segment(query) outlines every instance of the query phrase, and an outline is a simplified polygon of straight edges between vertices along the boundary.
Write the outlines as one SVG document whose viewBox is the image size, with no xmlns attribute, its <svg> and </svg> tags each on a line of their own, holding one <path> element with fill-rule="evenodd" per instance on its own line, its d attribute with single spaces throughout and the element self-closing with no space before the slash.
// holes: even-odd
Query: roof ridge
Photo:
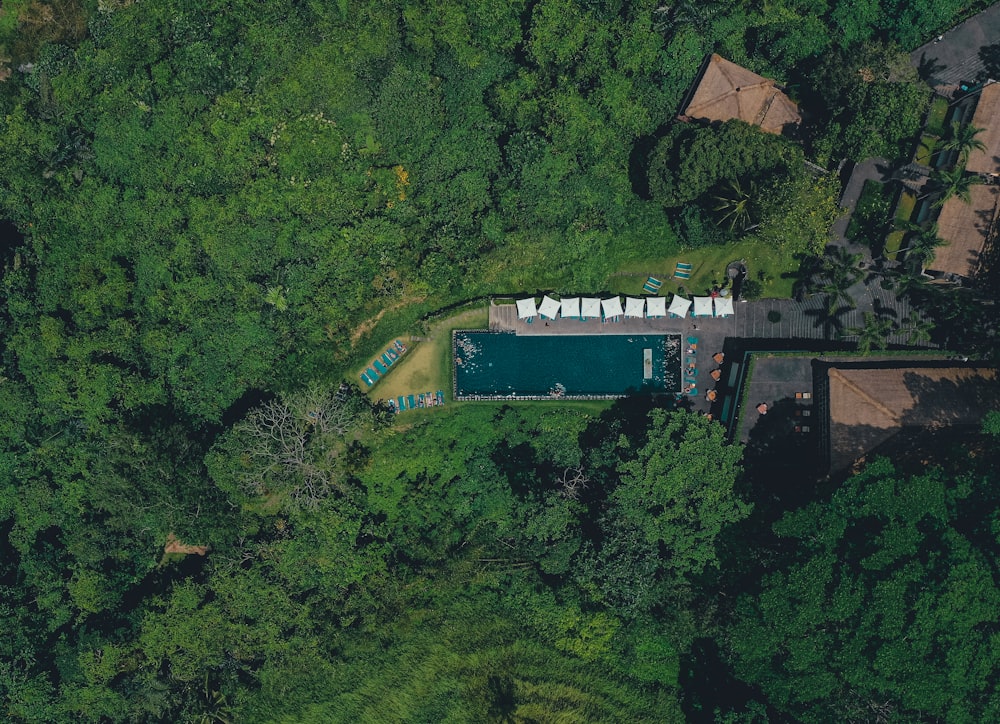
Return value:
<svg viewBox="0 0 1000 724">
<path fill-rule="evenodd" d="M 897 424 L 901 424 L 901 419 L 898 414 L 873 397 L 848 378 L 841 373 L 839 369 L 831 368 L 829 371 L 829 377 L 835 377 L 839 382 L 887 416 Z"/>
</svg>

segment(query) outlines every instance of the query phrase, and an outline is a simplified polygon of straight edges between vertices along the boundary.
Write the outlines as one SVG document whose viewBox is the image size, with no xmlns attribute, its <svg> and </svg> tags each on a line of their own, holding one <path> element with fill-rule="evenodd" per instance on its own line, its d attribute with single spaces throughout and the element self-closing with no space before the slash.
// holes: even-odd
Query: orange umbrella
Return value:
<svg viewBox="0 0 1000 724">
<path fill-rule="evenodd" d="M 713 359 L 716 363 L 721 365 L 724 359 L 724 353 L 720 352 L 713 355 Z"/>
<path fill-rule="evenodd" d="M 721 370 L 719 369 L 715 369 L 717 370 L 713 370 L 710 374 L 713 380 L 718 381 L 721 379 Z"/>
<path fill-rule="evenodd" d="M 717 392 L 713 389 L 714 390 L 710 390 L 707 394 L 707 399 L 714 402 L 717 398 Z"/>
</svg>

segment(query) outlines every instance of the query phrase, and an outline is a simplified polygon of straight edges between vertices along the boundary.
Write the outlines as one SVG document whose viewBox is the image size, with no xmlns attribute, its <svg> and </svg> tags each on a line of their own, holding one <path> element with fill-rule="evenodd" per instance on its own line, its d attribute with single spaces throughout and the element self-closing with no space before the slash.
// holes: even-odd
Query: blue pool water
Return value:
<svg viewBox="0 0 1000 724">
<path fill-rule="evenodd" d="M 584 335 L 520 336 L 514 334 L 482 331 L 464 331 L 454 333 L 453 348 L 457 397 L 479 396 L 611 396 L 631 393 L 676 392 L 680 391 L 680 337 L 676 335 Z M 652 365 L 647 368 L 644 358 L 650 352 Z"/>
</svg>

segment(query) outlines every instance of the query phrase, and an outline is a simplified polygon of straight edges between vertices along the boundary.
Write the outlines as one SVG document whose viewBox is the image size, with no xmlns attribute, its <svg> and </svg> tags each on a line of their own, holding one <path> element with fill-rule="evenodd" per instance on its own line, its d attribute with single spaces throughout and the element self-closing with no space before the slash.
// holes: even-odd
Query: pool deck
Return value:
<svg viewBox="0 0 1000 724">
<path fill-rule="evenodd" d="M 697 395 L 685 396 L 694 411 L 708 412 L 713 404 L 705 398 L 708 391 L 716 386 L 708 374 L 718 366 L 711 361 L 712 355 L 723 350 L 723 345 L 727 337 L 737 336 L 737 315 L 721 318 L 712 317 L 662 318 L 651 319 L 622 317 L 616 322 L 604 322 L 600 319 L 579 320 L 558 318 L 551 321 L 537 316 L 530 324 L 517 318 L 514 305 L 502 304 L 491 304 L 489 314 L 489 329 L 496 331 L 513 332 L 519 335 L 542 335 L 546 336 L 615 334 L 619 335 L 666 334 L 676 334 L 682 337 L 682 366 L 687 337 L 698 337 L 698 352 Z"/>
</svg>

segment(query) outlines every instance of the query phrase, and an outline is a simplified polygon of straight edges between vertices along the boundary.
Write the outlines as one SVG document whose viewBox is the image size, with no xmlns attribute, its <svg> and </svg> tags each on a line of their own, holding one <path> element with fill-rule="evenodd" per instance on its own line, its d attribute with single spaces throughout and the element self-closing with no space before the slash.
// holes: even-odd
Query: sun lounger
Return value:
<svg viewBox="0 0 1000 724">
<path fill-rule="evenodd" d="M 387 349 L 385 354 L 394 362 L 399 358 L 399 354 L 394 347 Z"/>
<path fill-rule="evenodd" d="M 677 279 L 685 280 L 689 279 L 693 269 L 693 265 L 689 263 L 678 262 L 675 269 L 674 278 Z"/>
<path fill-rule="evenodd" d="M 421 408 L 425 407 L 425 397 L 423 393 L 419 393 L 418 397 L 417 398 L 417 408 Z"/>
<path fill-rule="evenodd" d="M 367 372 L 362 372 L 360 376 L 363 381 L 365 382 L 367 386 L 371 387 L 374 383 L 373 379 L 368 376 Z"/>
<path fill-rule="evenodd" d="M 445 402 L 444 395 L 443 391 L 439 390 L 436 394 L 437 399 L 439 405 L 443 405 Z"/>
<path fill-rule="evenodd" d="M 642 290 L 648 294 L 656 295 L 661 287 L 663 282 L 651 276 L 647 278 Z"/>
<path fill-rule="evenodd" d="M 369 376 L 375 381 L 381 376 L 376 370 L 369 366 L 366 371 Z"/>
<path fill-rule="evenodd" d="M 405 400 L 403 396 L 399 396 L 397 399 L 397 407 L 398 411 L 402 411 L 406 409 L 406 404 Z"/>
<path fill-rule="evenodd" d="M 382 358 L 381 358 L 385 365 L 388 367 L 392 366 L 394 362 L 394 360 L 389 357 L 387 353 L 383 353 Z"/>
<path fill-rule="evenodd" d="M 381 374 L 385 374 L 387 371 L 387 367 L 379 360 L 375 360 L 373 363 L 374 368 L 380 372 Z"/>
<path fill-rule="evenodd" d="M 415 398 L 412 394 L 407 396 L 408 409 L 414 409 L 417 407 Z"/>
<path fill-rule="evenodd" d="M 395 349 L 401 353 L 405 352 L 406 351 L 406 347 L 405 346 L 400 340 L 395 340 L 394 345 Z"/>
</svg>

